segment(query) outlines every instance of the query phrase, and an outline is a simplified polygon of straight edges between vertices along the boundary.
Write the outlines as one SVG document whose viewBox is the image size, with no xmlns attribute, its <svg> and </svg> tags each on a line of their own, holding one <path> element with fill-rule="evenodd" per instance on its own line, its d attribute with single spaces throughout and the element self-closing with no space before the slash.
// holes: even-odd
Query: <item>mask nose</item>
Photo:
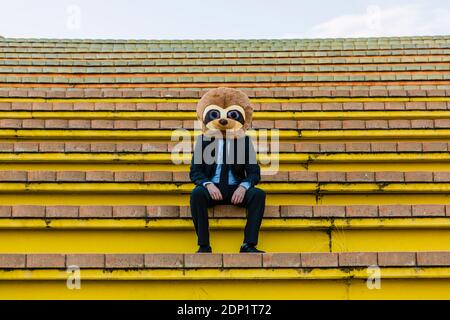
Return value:
<svg viewBox="0 0 450 320">
<path fill-rule="evenodd" d="M 228 121 L 225 119 L 221 119 L 220 118 L 219 123 L 224 126 L 228 124 Z"/>
</svg>

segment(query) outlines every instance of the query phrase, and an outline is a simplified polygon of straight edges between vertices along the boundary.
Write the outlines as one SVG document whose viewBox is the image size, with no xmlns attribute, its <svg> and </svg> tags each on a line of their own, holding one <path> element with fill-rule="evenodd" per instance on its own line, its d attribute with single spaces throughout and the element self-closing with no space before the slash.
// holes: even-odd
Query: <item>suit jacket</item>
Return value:
<svg viewBox="0 0 450 320">
<path fill-rule="evenodd" d="M 256 154 L 252 142 L 248 136 L 244 136 L 244 137 L 236 139 L 232 146 L 234 146 L 234 151 L 230 150 L 227 154 L 227 163 L 237 181 L 238 185 L 242 182 L 249 182 L 252 187 L 260 181 L 260 167 L 256 160 Z M 197 185 L 202 186 L 206 182 L 211 180 L 215 173 L 216 169 L 215 159 L 211 159 L 207 154 L 211 154 L 214 158 L 217 144 L 217 140 L 213 137 L 208 137 L 201 134 L 197 139 L 195 146 L 190 168 L 190 179 Z"/>
</svg>

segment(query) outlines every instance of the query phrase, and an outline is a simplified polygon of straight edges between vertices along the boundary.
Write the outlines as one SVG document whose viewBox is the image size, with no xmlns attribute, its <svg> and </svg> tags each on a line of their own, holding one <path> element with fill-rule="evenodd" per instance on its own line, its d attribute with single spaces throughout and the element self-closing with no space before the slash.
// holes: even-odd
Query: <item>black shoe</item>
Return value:
<svg viewBox="0 0 450 320">
<path fill-rule="evenodd" d="M 240 253 L 265 253 L 264 251 L 260 250 L 258 250 L 255 246 L 250 244 L 245 243 L 241 246 L 240 251 Z"/>
<path fill-rule="evenodd" d="M 196 253 L 211 253 L 212 251 L 212 250 L 211 246 L 207 245 L 208 246 L 199 246 L 199 248 Z"/>
</svg>

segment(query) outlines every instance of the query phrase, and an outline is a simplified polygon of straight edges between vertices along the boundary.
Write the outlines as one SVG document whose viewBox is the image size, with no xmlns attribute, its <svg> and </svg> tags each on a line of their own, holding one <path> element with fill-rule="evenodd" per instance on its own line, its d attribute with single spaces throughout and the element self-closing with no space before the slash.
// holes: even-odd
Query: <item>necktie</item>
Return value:
<svg viewBox="0 0 450 320">
<path fill-rule="evenodd" d="M 223 190 L 228 186 L 228 178 L 227 174 L 228 170 L 227 159 L 227 140 L 225 139 L 221 140 L 223 141 L 222 162 L 221 170 L 220 175 L 219 187 L 222 191 Z"/>
</svg>

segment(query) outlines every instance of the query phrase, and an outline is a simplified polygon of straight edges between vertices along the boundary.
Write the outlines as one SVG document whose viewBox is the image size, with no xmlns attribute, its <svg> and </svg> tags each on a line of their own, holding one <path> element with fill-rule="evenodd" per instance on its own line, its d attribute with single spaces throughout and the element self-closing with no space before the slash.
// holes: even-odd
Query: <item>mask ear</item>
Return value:
<svg viewBox="0 0 450 320">
<path fill-rule="evenodd" d="M 245 113 L 245 123 L 243 127 L 243 130 L 247 130 L 251 126 L 253 111 L 253 109 L 251 105 L 247 105 L 244 109 Z"/>
</svg>

